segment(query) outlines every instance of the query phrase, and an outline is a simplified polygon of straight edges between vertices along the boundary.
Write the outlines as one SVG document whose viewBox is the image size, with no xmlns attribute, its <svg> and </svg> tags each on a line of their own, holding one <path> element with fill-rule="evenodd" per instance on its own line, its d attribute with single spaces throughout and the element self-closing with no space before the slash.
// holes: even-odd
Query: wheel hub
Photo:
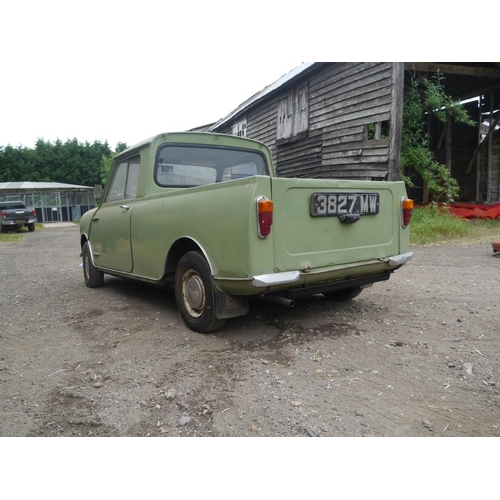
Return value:
<svg viewBox="0 0 500 500">
<path fill-rule="evenodd" d="M 184 277 L 183 292 L 184 300 L 186 307 L 192 316 L 199 317 L 203 312 L 205 304 L 205 289 L 201 277 L 192 270 L 186 273 Z"/>
</svg>

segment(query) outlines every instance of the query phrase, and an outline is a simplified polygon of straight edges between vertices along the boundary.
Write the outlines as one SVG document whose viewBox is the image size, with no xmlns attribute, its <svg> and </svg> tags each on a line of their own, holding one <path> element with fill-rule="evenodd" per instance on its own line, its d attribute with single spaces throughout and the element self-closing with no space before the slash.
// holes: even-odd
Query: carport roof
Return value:
<svg viewBox="0 0 500 500">
<path fill-rule="evenodd" d="M 52 182 L 26 182 L 12 182 L 0 183 L 0 191 L 12 191 L 16 192 L 23 191 L 82 191 L 93 190 L 93 187 L 77 185 Z"/>
</svg>

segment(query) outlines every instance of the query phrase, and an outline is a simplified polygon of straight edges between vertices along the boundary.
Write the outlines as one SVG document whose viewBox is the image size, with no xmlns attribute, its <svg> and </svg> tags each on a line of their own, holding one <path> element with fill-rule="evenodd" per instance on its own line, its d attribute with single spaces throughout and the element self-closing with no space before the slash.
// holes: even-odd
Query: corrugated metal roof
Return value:
<svg viewBox="0 0 500 500">
<path fill-rule="evenodd" d="M 289 72 L 273 83 L 251 97 L 228 115 L 217 122 L 208 129 L 208 130 L 212 131 L 229 121 L 235 116 L 244 110 L 270 94 L 290 81 L 317 63 L 313 62 L 305 62 Z"/>
<path fill-rule="evenodd" d="M 7 182 L 5 183 L 0 183 L 0 190 L 18 190 L 20 191 L 25 190 L 34 191 L 49 190 L 53 191 L 74 190 L 86 190 L 93 189 L 93 187 L 60 183 L 52 182 Z"/>
</svg>

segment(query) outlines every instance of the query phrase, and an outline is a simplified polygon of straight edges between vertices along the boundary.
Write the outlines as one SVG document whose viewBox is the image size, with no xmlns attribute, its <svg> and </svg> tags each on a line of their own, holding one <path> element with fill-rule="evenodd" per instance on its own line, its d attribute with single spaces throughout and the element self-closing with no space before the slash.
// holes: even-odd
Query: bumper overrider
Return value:
<svg viewBox="0 0 500 500">
<path fill-rule="evenodd" d="M 264 297 L 292 305 L 294 300 L 318 294 L 355 287 L 366 288 L 377 282 L 387 280 L 394 271 L 409 261 L 413 255 L 412 251 L 400 255 L 366 262 L 305 271 L 298 270 L 265 274 L 244 279 L 232 278 L 214 278 L 217 286 L 216 293 L 223 292 L 218 303 L 217 318 L 228 318 L 246 314 L 248 310 L 248 299 L 244 295 L 260 295 Z"/>
<path fill-rule="evenodd" d="M 317 276 L 319 274 L 328 273 L 328 270 L 321 270 L 309 272 L 297 271 L 280 272 L 254 276 L 252 281 L 253 287 L 272 287 L 278 285 L 282 285 L 293 284 L 301 280 L 301 277 Z M 408 252 L 406 253 L 375 261 L 366 262 L 360 265 L 359 263 L 343 266 L 338 270 L 342 269 L 346 270 L 356 268 L 363 268 L 370 265 L 384 263 L 394 270 L 406 264 L 413 257 L 413 252 Z"/>
<path fill-rule="evenodd" d="M 220 290 L 228 294 L 263 295 L 267 293 L 278 291 L 293 291 L 305 296 L 315 293 L 354 286 L 367 286 L 371 283 L 388 279 L 392 272 L 404 265 L 413 257 L 413 251 L 399 255 L 361 262 L 321 268 L 279 272 L 257 275 L 247 278 L 231 278 L 214 276 L 215 283 Z"/>
</svg>

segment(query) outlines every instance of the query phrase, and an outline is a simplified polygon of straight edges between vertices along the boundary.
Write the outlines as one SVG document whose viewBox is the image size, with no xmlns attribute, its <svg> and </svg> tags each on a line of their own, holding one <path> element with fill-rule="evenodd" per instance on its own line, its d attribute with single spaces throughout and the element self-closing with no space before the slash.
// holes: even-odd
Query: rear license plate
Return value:
<svg viewBox="0 0 500 500">
<path fill-rule="evenodd" d="M 26 221 L 23 219 L 19 219 L 21 220 L 15 220 L 16 223 L 23 223 Z"/>
<path fill-rule="evenodd" d="M 352 214 L 367 215 L 375 215 L 379 213 L 379 193 L 328 193 L 316 192 L 311 195 L 311 216 L 315 217 L 330 216 L 336 216 Z"/>
</svg>

